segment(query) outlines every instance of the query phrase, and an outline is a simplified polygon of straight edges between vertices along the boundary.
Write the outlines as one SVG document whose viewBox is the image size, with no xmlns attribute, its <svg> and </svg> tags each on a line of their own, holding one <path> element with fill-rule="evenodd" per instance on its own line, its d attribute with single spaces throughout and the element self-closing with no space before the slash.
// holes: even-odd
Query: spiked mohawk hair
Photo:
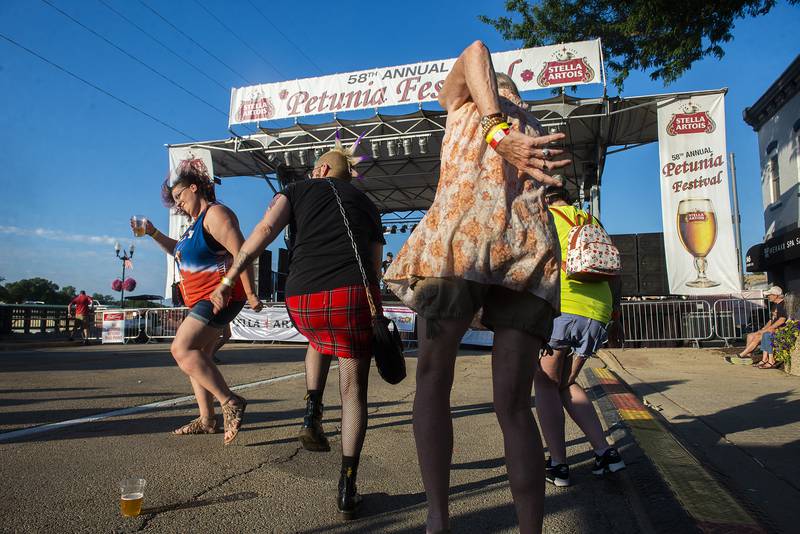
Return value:
<svg viewBox="0 0 800 534">
<path fill-rule="evenodd" d="M 355 155 L 355 151 L 362 139 L 364 135 L 359 136 L 354 143 L 347 147 L 342 144 L 339 131 L 337 129 L 334 147 L 322 155 L 321 155 L 317 162 L 317 166 L 322 163 L 329 165 L 332 170 L 332 175 L 338 178 L 348 180 L 355 178 L 361 179 L 356 170 L 355 166 L 368 158 L 365 156 L 359 156 Z"/>
</svg>

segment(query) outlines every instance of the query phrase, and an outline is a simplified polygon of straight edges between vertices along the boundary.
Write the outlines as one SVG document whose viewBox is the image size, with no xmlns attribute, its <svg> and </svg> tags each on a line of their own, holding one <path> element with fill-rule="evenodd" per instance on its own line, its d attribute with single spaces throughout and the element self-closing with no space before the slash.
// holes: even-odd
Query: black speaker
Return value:
<svg viewBox="0 0 800 534">
<path fill-rule="evenodd" d="M 274 288 L 273 286 L 272 265 L 272 252 L 269 250 L 265 250 L 259 255 L 257 277 L 257 295 L 260 300 L 272 301 Z"/>
<path fill-rule="evenodd" d="M 278 261 L 276 277 L 276 285 L 275 289 L 277 301 L 281 302 L 285 301 L 285 286 L 288 273 L 290 260 L 289 259 L 289 253 L 287 249 L 279 248 L 278 253 Z"/>
<path fill-rule="evenodd" d="M 657 233 L 637 234 L 637 250 L 639 278 L 639 294 L 646 296 L 664 296 L 669 295 L 669 288 L 664 247 L 663 233 Z"/>
<path fill-rule="evenodd" d="M 620 276 L 621 288 L 621 296 L 625 297 L 638 296 L 638 275 L 637 242 L 635 234 L 619 234 L 610 236 L 614 245 L 616 246 L 620 253 L 622 268 Z"/>
</svg>

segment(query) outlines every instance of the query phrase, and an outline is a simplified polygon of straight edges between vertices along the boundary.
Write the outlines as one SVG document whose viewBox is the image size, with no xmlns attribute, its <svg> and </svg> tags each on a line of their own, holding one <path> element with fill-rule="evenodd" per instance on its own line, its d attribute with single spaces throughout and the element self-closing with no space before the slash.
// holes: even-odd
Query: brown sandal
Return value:
<svg viewBox="0 0 800 534">
<path fill-rule="evenodd" d="M 178 435 L 190 435 L 209 434 L 213 434 L 217 432 L 216 421 L 211 425 L 204 424 L 202 417 L 198 417 L 187 424 L 178 428 L 173 431 L 173 434 Z"/>
<path fill-rule="evenodd" d="M 224 419 L 224 444 L 229 445 L 237 436 L 242 424 L 242 419 L 246 409 L 247 401 L 242 397 L 232 393 L 231 398 L 226 401 L 222 406 L 222 411 Z"/>
</svg>

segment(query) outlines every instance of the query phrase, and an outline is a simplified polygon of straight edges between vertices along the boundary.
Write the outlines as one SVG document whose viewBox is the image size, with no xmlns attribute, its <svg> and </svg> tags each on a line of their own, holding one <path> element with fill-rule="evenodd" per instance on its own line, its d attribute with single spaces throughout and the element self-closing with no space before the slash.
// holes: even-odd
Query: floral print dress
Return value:
<svg viewBox="0 0 800 534">
<path fill-rule="evenodd" d="M 441 171 L 436 194 L 430 209 L 397 255 L 384 277 L 387 286 L 408 306 L 413 304 L 413 285 L 423 277 L 457 277 L 488 285 L 500 285 L 516 291 L 527 291 L 549 302 L 555 310 L 559 311 L 559 279 L 560 249 L 555 227 L 544 200 L 544 186 L 503 160 L 484 140 L 480 130 L 480 116 L 475 103 L 469 102 L 449 114 L 441 151 Z M 511 128 L 530 135 L 539 135 L 539 124 L 516 96 L 506 92 L 501 92 L 501 110 L 508 115 Z"/>
</svg>

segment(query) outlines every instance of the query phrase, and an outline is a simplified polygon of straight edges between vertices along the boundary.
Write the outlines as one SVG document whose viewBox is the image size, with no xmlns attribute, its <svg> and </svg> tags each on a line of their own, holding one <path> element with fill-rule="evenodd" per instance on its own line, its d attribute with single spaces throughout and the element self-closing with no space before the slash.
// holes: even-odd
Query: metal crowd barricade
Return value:
<svg viewBox="0 0 800 534">
<path fill-rule="evenodd" d="M 125 316 L 123 336 L 125 344 L 133 341 L 143 342 L 147 342 L 146 327 L 146 316 L 148 309 L 138 309 L 134 308 L 130 309 L 108 308 L 93 311 L 93 315 L 94 321 L 90 324 L 89 333 L 89 338 L 95 340 L 101 340 L 103 328 L 103 314 L 113 312 L 124 312 Z"/>
<path fill-rule="evenodd" d="M 623 302 L 621 311 L 626 343 L 637 342 L 693 341 L 695 343 L 712 338 L 714 334 L 713 312 L 709 302 L 698 300 L 667 300 L 657 301 Z"/>
<path fill-rule="evenodd" d="M 741 340 L 749 333 L 761 329 L 769 320 L 771 311 L 769 301 L 763 298 L 749 299 L 739 299 L 731 298 L 718 300 L 713 304 L 714 326 L 716 336 L 725 341 L 726 345 L 732 340 Z"/>
<path fill-rule="evenodd" d="M 188 314 L 190 308 L 184 307 L 179 308 L 154 308 L 147 311 L 145 323 L 145 334 L 150 340 L 167 339 L 171 339 L 175 337 L 178 328 L 184 319 Z"/>
</svg>

